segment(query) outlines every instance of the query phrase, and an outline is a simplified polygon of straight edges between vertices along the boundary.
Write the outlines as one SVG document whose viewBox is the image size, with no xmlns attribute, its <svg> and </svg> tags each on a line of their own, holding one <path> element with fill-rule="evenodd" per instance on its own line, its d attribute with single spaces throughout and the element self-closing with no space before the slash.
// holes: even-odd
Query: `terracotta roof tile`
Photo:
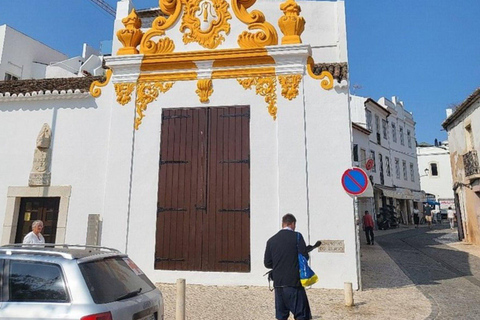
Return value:
<svg viewBox="0 0 480 320">
<path fill-rule="evenodd" d="M 55 90 L 59 91 L 63 90 L 67 91 L 70 90 L 74 91 L 78 89 L 83 93 L 89 92 L 89 88 L 92 82 L 98 80 L 103 81 L 104 77 L 100 76 L 93 77 L 89 76 L 89 77 L 58 78 L 42 79 L 16 80 L 4 81 L 0 81 L 0 93 L 21 94 L 42 91 L 51 91 Z"/>
<path fill-rule="evenodd" d="M 345 61 L 340 63 L 316 63 L 314 66 L 313 71 L 315 75 L 320 75 L 322 71 L 329 71 L 333 76 L 333 78 L 340 82 L 343 80 L 347 80 L 348 76 L 348 65 Z"/>
</svg>

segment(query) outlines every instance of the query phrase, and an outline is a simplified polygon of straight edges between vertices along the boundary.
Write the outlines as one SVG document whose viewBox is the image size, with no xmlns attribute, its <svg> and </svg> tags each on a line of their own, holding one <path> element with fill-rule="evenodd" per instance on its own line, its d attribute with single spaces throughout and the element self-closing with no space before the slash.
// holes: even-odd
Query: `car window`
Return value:
<svg viewBox="0 0 480 320">
<path fill-rule="evenodd" d="M 138 293 L 139 294 L 152 291 L 155 287 L 142 271 L 128 258 L 115 257 L 102 260 L 83 263 L 79 265 L 81 271 L 83 275 L 92 297 L 95 303 L 99 304 L 112 302 L 120 299 L 131 297 Z"/>
<path fill-rule="evenodd" d="M 69 300 L 63 275 L 61 269 L 58 265 L 45 263 L 21 261 L 11 260 L 9 268 L 9 297 L 8 301 L 17 302 L 68 302 Z"/>
</svg>

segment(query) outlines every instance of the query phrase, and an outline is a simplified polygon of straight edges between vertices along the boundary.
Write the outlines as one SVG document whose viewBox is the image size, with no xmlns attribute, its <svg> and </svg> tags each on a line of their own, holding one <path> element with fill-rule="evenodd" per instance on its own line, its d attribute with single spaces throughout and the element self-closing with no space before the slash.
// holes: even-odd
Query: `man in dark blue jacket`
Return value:
<svg viewBox="0 0 480 320">
<path fill-rule="evenodd" d="M 275 292 L 275 299 L 276 319 L 281 320 L 287 320 L 291 311 L 296 320 L 308 320 L 312 318 L 308 300 L 305 290 L 301 284 L 299 275 L 298 254 L 299 252 L 308 259 L 308 249 L 301 233 L 297 244 L 297 233 L 295 232 L 296 222 L 296 218 L 290 213 L 282 217 L 282 229 L 267 241 L 264 259 L 264 264 L 266 268 L 272 269 L 272 274 Z M 316 246 L 320 245 L 317 242 Z"/>
</svg>

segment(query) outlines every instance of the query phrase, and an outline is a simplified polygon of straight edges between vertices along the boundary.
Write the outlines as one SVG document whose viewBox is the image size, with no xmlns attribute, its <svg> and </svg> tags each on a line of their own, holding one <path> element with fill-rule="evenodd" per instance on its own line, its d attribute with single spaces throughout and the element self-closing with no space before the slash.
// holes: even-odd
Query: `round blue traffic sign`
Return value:
<svg viewBox="0 0 480 320">
<path fill-rule="evenodd" d="M 353 195 L 358 195 L 363 193 L 367 189 L 368 185 L 368 177 L 366 173 L 361 169 L 359 168 L 347 169 L 342 176 L 342 185 L 346 192 Z"/>
</svg>

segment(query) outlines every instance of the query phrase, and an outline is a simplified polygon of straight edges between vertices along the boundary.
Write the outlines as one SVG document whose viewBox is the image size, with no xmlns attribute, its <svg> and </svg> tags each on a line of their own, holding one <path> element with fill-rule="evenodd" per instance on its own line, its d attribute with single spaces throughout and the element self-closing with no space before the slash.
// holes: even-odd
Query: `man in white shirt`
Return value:
<svg viewBox="0 0 480 320">
<path fill-rule="evenodd" d="M 32 223 L 32 231 L 25 236 L 23 240 L 23 244 L 44 244 L 45 240 L 41 232 L 43 228 L 43 223 L 41 220 L 37 220 Z"/>
<path fill-rule="evenodd" d="M 450 228 L 453 229 L 454 227 L 454 220 L 455 212 L 450 206 L 447 211 L 447 217 L 449 221 L 450 225 Z"/>
</svg>

